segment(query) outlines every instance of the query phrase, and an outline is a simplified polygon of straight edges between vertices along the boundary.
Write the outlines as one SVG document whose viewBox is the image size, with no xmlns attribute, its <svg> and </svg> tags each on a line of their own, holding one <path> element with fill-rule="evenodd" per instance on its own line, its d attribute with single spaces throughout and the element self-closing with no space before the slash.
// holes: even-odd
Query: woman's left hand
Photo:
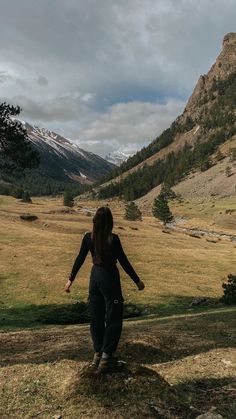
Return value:
<svg viewBox="0 0 236 419">
<path fill-rule="evenodd" d="M 72 283 L 72 281 L 68 280 L 64 288 L 64 291 L 67 293 L 71 292 L 70 291 L 70 287 Z"/>
</svg>

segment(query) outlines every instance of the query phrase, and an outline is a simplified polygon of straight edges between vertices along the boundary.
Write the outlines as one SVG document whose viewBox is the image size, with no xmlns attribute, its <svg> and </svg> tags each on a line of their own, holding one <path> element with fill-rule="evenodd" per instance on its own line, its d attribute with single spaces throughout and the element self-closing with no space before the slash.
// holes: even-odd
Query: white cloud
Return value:
<svg viewBox="0 0 236 419">
<path fill-rule="evenodd" d="M 109 152 L 115 150 L 129 152 L 134 152 L 151 141 L 165 129 L 169 126 L 176 116 L 182 112 L 185 102 L 171 99 L 164 104 L 141 102 L 120 103 L 112 106 L 105 112 L 100 114 L 84 129 L 77 135 L 82 139 L 77 142 L 82 147 L 86 146 L 92 150 L 96 150 L 99 154 L 105 155 Z"/>
</svg>

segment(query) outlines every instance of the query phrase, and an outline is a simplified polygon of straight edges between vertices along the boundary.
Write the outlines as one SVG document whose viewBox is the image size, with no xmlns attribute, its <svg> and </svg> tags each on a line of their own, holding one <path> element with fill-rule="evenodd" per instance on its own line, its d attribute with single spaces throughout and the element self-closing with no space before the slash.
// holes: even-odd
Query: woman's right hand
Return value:
<svg viewBox="0 0 236 419">
<path fill-rule="evenodd" d="M 64 288 L 64 291 L 68 293 L 70 292 L 70 287 L 72 283 L 72 281 L 70 280 L 68 280 Z"/>
<path fill-rule="evenodd" d="M 138 280 L 140 281 L 137 283 L 138 290 L 141 291 L 145 288 L 145 285 L 143 281 L 142 280 Z"/>
</svg>

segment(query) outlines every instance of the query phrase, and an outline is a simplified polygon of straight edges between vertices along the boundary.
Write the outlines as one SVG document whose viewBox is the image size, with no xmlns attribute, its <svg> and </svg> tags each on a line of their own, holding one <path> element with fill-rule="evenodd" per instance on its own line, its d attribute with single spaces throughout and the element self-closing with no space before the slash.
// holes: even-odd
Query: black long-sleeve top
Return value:
<svg viewBox="0 0 236 419">
<path fill-rule="evenodd" d="M 107 261 L 105 266 L 113 266 L 117 264 L 117 259 L 125 271 L 135 283 L 138 283 L 140 279 L 139 278 L 129 261 L 123 249 L 118 235 L 113 233 L 112 236 L 111 250 L 110 255 Z M 91 237 L 91 233 L 88 232 L 84 235 L 79 253 L 74 263 L 69 279 L 70 281 L 74 280 L 79 270 L 83 264 L 88 253 L 90 251 L 93 258 L 95 252 Z"/>
</svg>

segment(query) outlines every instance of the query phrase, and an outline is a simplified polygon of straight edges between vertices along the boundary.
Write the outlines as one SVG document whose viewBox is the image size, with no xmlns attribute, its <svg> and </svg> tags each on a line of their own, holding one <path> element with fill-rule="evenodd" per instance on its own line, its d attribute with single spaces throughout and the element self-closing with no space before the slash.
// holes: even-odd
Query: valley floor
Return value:
<svg viewBox="0 0 236 419">
<path fill-rule="evenodd" d="M 149 215 L 144 215 L 142 222 L 129 222 L 123 219 L 124 205 L 119 201 L 103 202 L 78 202 L 73 210 L 62 207 L 61 198 L 34 198 L 32 204 L 24 204 L 10 197 L 0 197 L 0 273 L 1 292 L 0 301 L 0 418 L 7 418 L 113 418 L 195 418 L 203 412 L 214 409 L 225 418 L 235 418 L 236 372 L 235 331 L 235 308 L 219 305 L 219 298 L 222 294 L 222 283 L 229 273 L 236 273 L 235 242 L 224 238 L 213 243 L 205 237 L 197 238 L 175 231 L 166 234 L 159 222 Z M 75 310 L 87 301 L 88 278 L 91 266 L 90 257 L 85 263 L 69 296 L 62 291 L 84 233 L 91 229 L 92 215 L 99 205 L 107 203 L 111 206 L 115 221 L 115 231 L 119 235 L 130 260 L 146 285 L 145 292 L 139 293 L 130 279 L 121 271 L 123 292 L 127 304 L 133 304 L 141 310 L 142 318 L 125 321 L 123 333 L 119 348 L 120 355 L 128 364 L 123 374 L 105 377 L 90 376 L 86 370 L 92 354 L 88 325 L 71 325 L 81 320 Z M 235 200 L 228 199 L 211 202 L 172 204 L 173 213 L 183 221 L 185 226 L 212 229 L 235 233 L 235 213 Z M 199 308 L 190 304 L 197 297 L 207 298 L 207 305 Z M 38 219 L 32 222 L 20 220 L 22 213 L 36 214 Z"/>
</svg>

